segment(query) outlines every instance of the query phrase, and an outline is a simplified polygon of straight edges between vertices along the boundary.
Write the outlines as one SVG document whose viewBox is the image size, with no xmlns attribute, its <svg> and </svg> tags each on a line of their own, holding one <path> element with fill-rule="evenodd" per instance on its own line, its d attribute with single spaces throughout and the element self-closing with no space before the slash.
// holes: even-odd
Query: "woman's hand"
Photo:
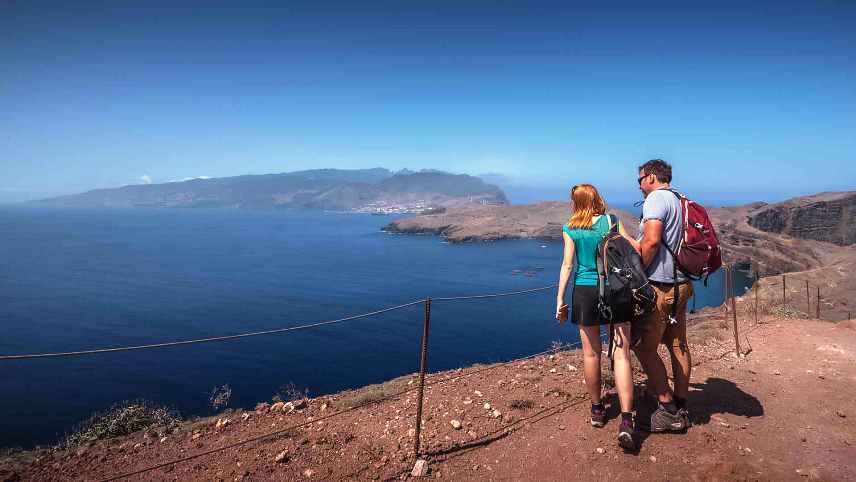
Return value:
<svg viewBox="0 0 856 482">
<path fill-rule="evenodd" d="M 568 317 L 568 306 L 564 303 L 563 299 L 557 299 L 557 304 L 555 317 L 558 321 L 562 322 L 567 321 Z"/>
</svg>

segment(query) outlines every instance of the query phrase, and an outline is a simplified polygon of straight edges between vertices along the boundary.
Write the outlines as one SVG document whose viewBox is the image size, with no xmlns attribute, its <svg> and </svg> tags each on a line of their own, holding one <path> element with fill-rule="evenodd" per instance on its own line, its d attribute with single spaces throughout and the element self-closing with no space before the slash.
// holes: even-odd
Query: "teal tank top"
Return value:
<svg viewBox="0 0 856 482">
<path fill-rule="evenodd" d="M 575 285 L 586 286 L 597 286 L 597 280 L 596 257 L 597 246 L 600 241 L 609 231 L 609 222 L 608 215 L 601 215 L 593 224 L 590 229 L 570 229 L 566 224 L 563 228 L 563 232 L 567 233 L 574 243 L 577 266 L 575 280 Z"/>
</svg>

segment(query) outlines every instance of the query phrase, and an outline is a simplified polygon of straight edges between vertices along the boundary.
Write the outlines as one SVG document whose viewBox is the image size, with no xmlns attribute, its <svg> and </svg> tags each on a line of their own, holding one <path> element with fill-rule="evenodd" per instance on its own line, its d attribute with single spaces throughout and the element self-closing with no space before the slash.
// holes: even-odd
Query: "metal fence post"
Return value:
<svg viewBox="0 0 856 482">
<path fill-rule="evenodd" d="M 729 278 L 729 265 L 726 264 L 724 267 L 723 284 L 723 296 L 724 300 L 723 301 L 724 309 L 726 313 L 728 312 Z"/>
<path fill-rule="evenodd" d="M 820 320 L 820 312 L 821 306 L 820 308 L 821 301 L 820 288 L 818 285 L 817 290 L 817 305 L 816 318 Z"/>
<path fill-rule="evenodd" d="M 730 281 L 729 283 L 731 291 L 731 304 L 733 320 L 734 334 L 736 350 L 736 354 L 740 356 L 742 352 L 740 346 L 738 328 L 737 323 L 736 302 L 734 294 L 733 269 L 729 269 L 729 275 Z"/>
<path fill-rule="evenodd" d="M 807 314 L 810 313 L 811 309 L 810 304 L 810 293 L 809 282 L 807 279 L 805 282 L 806 287 L 807 305 Z"/>
<path fill-rule="evenodd" d="M 758 311 L 759 309 L 758 300 L 759 282 L 760 280 L 758 271 L 756 270 L 755 274 L 754 295 L 754 311 L 755 323 L 757 326 L 758 320 Z"/>
<path fill-rule="evenodd" d="M 734 264 L 729 264 L 727 270 L 727 283 L 726 281 L 727 289 L 727 293 L 725 299 L 726 308 L 726 312 L 730 309 L 728 306 L 730 297 L 734 295 L 735 291 L 734 282 Z"/>
<path fill-rule="evenodd" d="M 415 431 L 414 454 L 417 458 L 420 452 L 421 434 L 421 427 L 423 407 L 424 389 L 424 383 L 427 370 L 428 340 L 431 307 L 431 297 L 425 299 L 425 311 L 423 327 L 423 332 L 421 345 L 420 364 L 419 385 L 418 394 Z"/>
<path fill-rule="evenodd" d="M 784 273 L 782 276 L 782 282 L 783 305 L 784 307 L 787 303 L 786 288 L 786 276 Z"/>
</svg>

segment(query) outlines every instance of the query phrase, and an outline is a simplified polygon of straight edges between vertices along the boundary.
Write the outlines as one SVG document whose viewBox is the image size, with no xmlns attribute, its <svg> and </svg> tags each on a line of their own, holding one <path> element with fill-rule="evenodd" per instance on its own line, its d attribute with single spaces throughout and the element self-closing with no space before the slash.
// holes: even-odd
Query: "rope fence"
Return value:
<svg viewBox="0 0 856 482">
<path fill-rule="evenodd" d="M 425 303 L 428 299 L 426 298 L 374 311 L 337 319 L 322 321 L 296 326 L 230 335 L 178 341 L 165 342 L 141 345 L 104 348 L 74 351 L 10 355 L 0 355 L 0 361 L 23 360 L 43 358 L 58 358 L 149 349 L 171 347 L 194 344 L 224 341 L 267 335 L 287 333 L 369 317 L 404 308 Z M 543 291 L 556 288 L 558 284 L 519 291 L 492 294 L 433 298 L 432 301 L 456 301 L 504 297 Z"/>
<path fill-rule="evenodd" d="M 44 358 L 56 358 L 109 353 L 180 346 L 194 344 L 232 340 L 251 337 L 292 332 L 369 317 L 423 303 L 424 299 L 411 302 L 375 311 L 333 320 L 322 321 L 298 326 L 259 331 L 239 334 L 178 341 L 139 345 L 64 352 L 30 354 L 12 355 L 0 355 L 0 361 L 21 360 Z"/>
</svg>

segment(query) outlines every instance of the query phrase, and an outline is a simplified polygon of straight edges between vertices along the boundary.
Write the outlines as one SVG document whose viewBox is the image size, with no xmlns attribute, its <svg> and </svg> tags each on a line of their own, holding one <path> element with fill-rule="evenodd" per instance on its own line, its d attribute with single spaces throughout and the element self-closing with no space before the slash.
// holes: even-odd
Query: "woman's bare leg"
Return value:
<svg viewBox="0 0 856 482">
<path fill-rule="evenodd" d="M 630 327 L 629 323 L 623 323 L 614 326 L 615 331 L 614 338 L 615 347 L 613 352 L 613 356 L 615 383 L 619 398 L 622 412 L 632 412 L 633 408 L 633 389 L 634 389 L 632 369 L 630 359 Z"/>
<path fill-rule="evenodd" d="M 600 330 L 600 326 L 579 326 L 583 350 L 585 384 L 593 404 L 597 404 L 601 403 L 602 394 L 601 389 L 601 351 Z"/>
</svg>

